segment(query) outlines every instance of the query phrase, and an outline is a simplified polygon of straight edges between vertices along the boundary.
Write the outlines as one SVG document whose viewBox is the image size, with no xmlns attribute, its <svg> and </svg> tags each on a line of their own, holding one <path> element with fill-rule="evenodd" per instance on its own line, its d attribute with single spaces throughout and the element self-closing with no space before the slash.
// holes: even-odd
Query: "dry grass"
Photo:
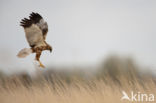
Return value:
<svg viewBox="0 0 156 103">
<path fill-rule="evenodd" d="M 86 82 L 77 80 L 78 79 L 73 80 L 72 83 L 68 84 L 64 81 L 57 81 L 53 84 L 47 81 L 42 81 L 42 84 L 35 83 L 31 83 L 33 84 L 29 86 L 29 88 L 24 85 L 16 77 L 16 85 L 12 85 L 14 84 L 8 82 L 6 88 L 1 87 L 0 98 L 0 103 L 132 103 L 125 100 L 121 101 L 122 94 L 121 91 L 123 90 L 129 93 L 132 91 L 136 92 L 147 93 L 151 93 L 156 94 L 156 86 L 152 79 L 150 79 L 145 82 L 143 87 L 139 82 L 135 81 L 135 84 L 132 83 L 127 81 L 124 77 L 120 77 L 121 85 L 118 85 L 112 81 L 109 77 L 105 77 L 107 78 L 107 84 L 106 82 L 102 80 L 98 80 L 94 79 L 91 81 Z"/>
<path fill-rule="evenodd" d="M 139 93 L 154 94 L 155 97 L 156 95 L 156 78 L 150 74 L 146 72 L 145 74 L 138 72 L 138 68 L 132 61 L 128 59 L 128 60 L 116 58 L 109 58 L 100 69 L 96 73 L 91 76 L 86 78 L 86 75 L 81 72 L 75 71 L 77 72 L 64 72 L 66 71 L 56 72 L 52 71 L 52 72 L 47 71 L 46 74 L 39 74 L 36 78 L 32 78 L 27 75 L 18 75 L 7 77 L 1 75 L 0 84 L 0 103 L 132 103 L 131 101 L 125 100 L 121 101 L 122 93 L 123 89 L 130 97 L 131 90 L 135 93 Z M 156 99 L 154 97 L 155 101 L 153 102 L 138 102 L 138 101 L 135 103 L 156 103 Z"/>
</svg>

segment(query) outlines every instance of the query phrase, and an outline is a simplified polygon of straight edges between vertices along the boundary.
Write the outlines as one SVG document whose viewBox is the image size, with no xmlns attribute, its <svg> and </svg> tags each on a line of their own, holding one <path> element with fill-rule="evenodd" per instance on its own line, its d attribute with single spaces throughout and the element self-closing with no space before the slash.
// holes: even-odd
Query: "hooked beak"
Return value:
<svg viewBox="0 0 156 103">
<path fill-rule="evenodd" d="M 52 51 L 52 47 L 49 48 L 50 54 Z"/>
<path fill-rule="evenodd" d="M 50 45 L 47 44 L 47 50 L 51 51 L 49 52 L 51 53 L 53 49 Z"/>
<path fill-rule="evenodd" d="M 52 50 L 52 49 L 49 50 L 51 54 Z"/>
</svg>

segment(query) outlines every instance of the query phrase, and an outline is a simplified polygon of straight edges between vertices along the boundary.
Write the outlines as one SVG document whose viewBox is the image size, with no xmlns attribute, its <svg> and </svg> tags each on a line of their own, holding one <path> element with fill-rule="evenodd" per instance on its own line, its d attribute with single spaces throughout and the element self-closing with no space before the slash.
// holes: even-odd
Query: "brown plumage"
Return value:
<svg viewBox="0 0 156 103">
<path fill-rule="evenodd" d="M 46 40 L 47 33 L 48 31 L 48 27 L 47 22 L 45 22 L 41 15 L 37 13 L 32 12 L 29 17 L 29 19 L 25 18 L 21 20 L 20 24 L 24 29 L 26 37 L 27 40 L 31 48 L 29 49 L 24 49 L 19 52 L 18 57 L 25 57 L 31 53 L 36 53 L 36 57 L 35 59 L 39 62 L 41 67 L 45 67 L 44 66 L 40 61 L 40 58 L 42 51 L 47 50 L 52 51 L 52 47 L 48 44 L 47 44 L 45 40 Z"/>
</svg>

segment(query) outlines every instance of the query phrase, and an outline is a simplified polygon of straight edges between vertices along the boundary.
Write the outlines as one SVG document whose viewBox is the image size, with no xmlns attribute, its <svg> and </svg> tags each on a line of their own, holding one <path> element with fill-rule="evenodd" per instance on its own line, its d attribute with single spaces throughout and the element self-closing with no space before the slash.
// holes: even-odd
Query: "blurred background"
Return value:
<svg viewBox="0 0 156 103">
<path fill-rule="evenodd" d="M 33 62 L 35 55 L 33 54 L 24 59 L 20 59 L 16 57 L 17 53 L 22 49 L 29 46 L 27 42 L 25 37 L 24 30 L 19 24 L 21 19 L 28 17 L 31 12 L 37 12 L 42 15 L 44 19 L 48 22 L 49 30 L 47 37 L 47 41 L 53 48 L 52 55 L 47 51 L 42 52 L 41 60 L 46 67 L 50 69 L 55 68 L 59 69 L 63 67 L 64 68 L 73 68 L 75 71 L 79 66 L 83 69 L 87 67 L 96 69 L 96 68 L 101 66 L 109 57 L 111 58 L 115 56 L 123 58 L 131 58 L 135 63 L 141 67 L 141 71 L 144 70 L 148 71 L 150 70 L 154 73 L 156 73 L 156 53 L 156 34 L 155 36 L 156 30 L 156 12 L 156 1 L 154 0 L 99 0 L 34 0 L 1 0 L 0 3 L 0 67 L 0 71 L 10 74 L 14 73 L 23 72 L 33 73 L 36 70 Z"/>
</svg>

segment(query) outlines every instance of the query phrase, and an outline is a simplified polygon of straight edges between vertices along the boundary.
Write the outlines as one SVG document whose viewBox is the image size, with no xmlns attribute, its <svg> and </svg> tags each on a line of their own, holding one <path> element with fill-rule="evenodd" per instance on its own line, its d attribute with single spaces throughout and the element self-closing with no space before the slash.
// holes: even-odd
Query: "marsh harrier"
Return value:
<svg viewBox="0 0 156 103">
<path fill-rule="evenodd" d="M 47 22 L 45 22 L 41 15 L 37 13 L 32 12 L 29 17 L 30 18 L 25 18 L 21 20 L 20 24 L 24 29 L 26 38 L 29 44 L 29 46 L 32 48 L 25 48 L 20 51 L 17 56 L 21 58 L 23 58 L 30 54 L 31 53 L 36 53 L 36 56 L 35 61 L 36 59 L 39 63 L 40 68 L 45 66 L 40 62 L 40 58 L 42 51 L 46 50 L 50 50 L 48 51 L 52 52 L 52 47 L 45 41 L 46 39 L 47 34 L 48 30 L 48 27 Z"/>
</svg>

